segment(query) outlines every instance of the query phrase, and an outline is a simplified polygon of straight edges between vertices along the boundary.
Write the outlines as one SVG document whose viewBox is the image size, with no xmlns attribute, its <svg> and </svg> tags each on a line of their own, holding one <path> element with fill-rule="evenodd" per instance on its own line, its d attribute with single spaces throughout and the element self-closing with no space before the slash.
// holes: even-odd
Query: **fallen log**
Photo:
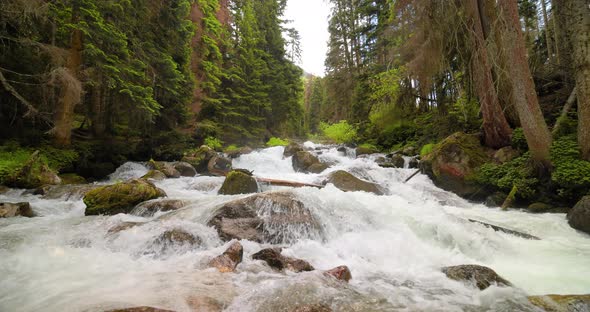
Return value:
<svg viewBox="0 0 590 312">
<path fill-rule="evenodd" d="M 419 169 L 417 169 L 413 174 L 406 179 L 405 179 L 403 183 L 406 183 L 407 182 L 414 177 L 419 173 L 422 171 Z"/>
<path fill-rule="evenodd" d="M 306 183 L 300 182 L 283 180 L 264 178 L 259 177 L 255 177 L 258 183 L 267 183 L 271 185 L 279 186 L 298 187 L 308 187 L 323 188 L 324 186 L 322 185 Z"/>
<path fill-rule="evenodd" d="M 516 236 L 527 239 L 536 240 L 540 240 L 540 238 L 529 234 L 520 232 L 495 225 L 476 220 L 470 219 L 466 219 L 469 221 L 475 223 L 481 224 L 485 226 L 493 229 L 494 231 L 501 232 Z"/>
</svg>

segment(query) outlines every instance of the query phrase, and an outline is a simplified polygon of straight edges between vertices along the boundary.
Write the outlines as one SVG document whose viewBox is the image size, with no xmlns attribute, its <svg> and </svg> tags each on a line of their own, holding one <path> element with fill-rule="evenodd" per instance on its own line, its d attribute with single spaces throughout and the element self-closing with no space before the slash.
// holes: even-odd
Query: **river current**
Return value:
<svg viewBox="0 0 590 312">
<path fill-rule="evenodd" d="M 382 196 L 361 192 L 343 192 L 332 185 L 319 189 L 308 187 L 294 189 L 261 185 L 262 190 L 288 189 L 309 208 L 322 226 L 322 238 L 303 239 L 283 248 L 283 254 L 309 261 L 318 270 L 304 273 L 275 272 L 261 261 L 252 260 L 251 255 L 271 245 L 244 241 L 244 259 L 235 273 L 221 273 L 206 265 L 209 259 L 222 253 L 231 244 L 222 242 L 214 229 L 206 225 L 214 210 L 223 203 L 250 195 L 216 195 L 225 178 L 203 176 L 185 177 L 154 182 L 172 198 L 184 200 L 188 205 L 179 210 L 147 218 L 126 214 L 111 216 L 84 216 L 85 205 L 79 195 L 67 193 L 60 197 L 50 199 L 15 189 L 0 195 L 0 201 L 17 202 L 28 201 L 39 217 L 0 219 L 0 311 L 97 311 L 136 306 L 151 306 L 178 311 L 192 311 L 187 301 L 194 296 L 208 296 L 223 303 L 226 311 L 289 311 L 303 303 L 323 303 L 338 311 L 539 311 L 526 300 L 527 295 L 590 293 L 590 237 L 569 227 L 563 214 L 532 214 L 516 210 L 504 211 L 469 202 L 436 187 L 428 177 L 421 174 L 403 183 L 415 170 L 378 167 L 375 161 L 379 154 L 355 159 L 353 151 L 339 152 L 335 146 L 317 145 L 307 141 L 306 146 L 332 167 L 319 175 L 294 172 L 290 158 L 283 158 L 283 147 L 266 148 L 234 159 L 232 167 L 250 169 L 259 177 L 320 184 L 331 171 L 345 170 L 360 178 L 380 184 L 389 194 Z M 441 267 L 460 264 L 478 264 L 490 267 L 512 283 L 515 287 L 490 287 L 482 291 L 472 286 L 448 279 L 441 271 Z M 155 237 L 172 228 L 180 228 L 200 238 L 202 244 L 196 249 L 156 249 L 151 242 Z M 102 184 L 143 176 L 148 170 L 142 163 L 125 163 Z M 340 265 L 349 266 L 353 278 L 348 284 L 327 279 L 320 272 Z M 466 219 L 474 219 L 537 236 L 542 240 L 529 240 L 496 231 Z M 147 223 L 116 234 L 107 234 L 108 230 L 124 221 L 139 221 Z"/>
</svg>

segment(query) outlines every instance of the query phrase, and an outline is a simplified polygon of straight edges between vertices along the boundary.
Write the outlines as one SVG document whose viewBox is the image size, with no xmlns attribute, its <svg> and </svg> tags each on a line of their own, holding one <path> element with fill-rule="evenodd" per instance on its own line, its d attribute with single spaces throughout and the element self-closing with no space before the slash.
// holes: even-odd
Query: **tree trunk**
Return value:
<svg viewBox="0 0 590 312">
<path fill-rule="evenodd" d="M 471 40 L 474 51 L 474 56 L 472 59 L 472 67 L 475 86 L 480 102 L 481 110 L 483 117 L 483 125 L 485 145 L 494 148 L 498 148 L 506 146 L 510 144 L 511 129 L 507 122 L 499 102 L 497 93 L 492 78 L 492 67 L 489 61 L 484 36 L 481 15 L 479 8 L 478 0 L 466 0 L 466 7 L 469 18 L 469 23 L 472 31 Z"/>
<path fill-rule="evenodd" d="M 526 49 L 519 18 L 518 11 L 517 0 L 498 0 L 499 8 L 502 16 L 505 22 L 504 43 L 508 65 L 506 69 L 511 80 L 513 98 L 532 158 L 540 169 L 544 168 L 551 169 L 550 156 L 549 152 L 551 141 L 551 136 L 540 108 L 534 84 L 526 56 Z"/>
<path fill-rule="evenodd" d="M 564 71 L 564 77 L 566 78 L 566 82 L 571 83 L 572 81 L 572 57 L 571 53 L 572 49 L 568 31 L 568 20 L 571 18 L 568 14 L 566 4 L 569 0 L 561 0 L 559 1 L 553 1 L 552 11 L 553 9 L 553 18 L 555 21 L 554 33 L 556 40 L 556 56 L 561 69 Z"/>
<path fill-rule="evenodd" d="M 576 81 L 576 88 L 578 108 L 578 142 L 581 149 L 583 158 L 590 161 L 590 8 L 586 0 L 569 0 L 571 6 L 570 11 L 572 14 L 569 20 L 570 24 L 569 28 L 572 32 L 571 40 L 573 47 L 574 72 Z"/>
<path fill-rule="evenodd" d="M 544 26 L 545 28 L 545 36 L 549 60 L 552 60 L 554 55 L 553 43 L 551 37 L 551 32 L 549 24 L 549 20 L 548 17 L 545 0 L 540 0 L 542 8 Z"/>
<path fill-rule="evenodd" d="M 104 135 L 106 128 L 106 102 L 104 99 L 104 93 L 102 85 L 98 84 L 93 88 L 92 95 L 92 129 L 93 133 L 96 137 L 100 137 Z"/>
<path fill-rule="evenodd" d="M 82 32 L 78 29 L 73 29 L 71 33 L 70 43 L 70 47 L 66 62 L 66 69 L 68 78 L 62 78 L 63 81 L 61 89 L 60 99 L 57 104 L 56 113 L 54 117 L 54 129 L 52 130 L 54 143 L 59 146 L 67 146 L 71 144 L 71 132 L 74 116 L 74 109 L 80 100 L 80 85 L 72 82 L 77 79 L 79 69 L 82 63 Z M 79 18 L 78 15 L 79 8 L 74 6 L 72 13 L 72 24 L 76 24 Z"/>
</svg>

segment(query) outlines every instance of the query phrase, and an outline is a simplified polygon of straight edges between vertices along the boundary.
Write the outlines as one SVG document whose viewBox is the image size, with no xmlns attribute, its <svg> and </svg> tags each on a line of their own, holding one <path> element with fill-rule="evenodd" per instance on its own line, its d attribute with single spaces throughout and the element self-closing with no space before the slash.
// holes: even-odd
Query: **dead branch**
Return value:
<svg viewBox="0 0 590 312">
<path fill-rule="evenodd" d="M 272 179 L 266 178 L 256 177 L 256 180 L 261 183 L 267 183 L 271 185 L 281 186 L 298 187 L 308 187 L 323 188 L 323 186 L 322 185 L 312 184 L 300 182 Z"/>
</svg>

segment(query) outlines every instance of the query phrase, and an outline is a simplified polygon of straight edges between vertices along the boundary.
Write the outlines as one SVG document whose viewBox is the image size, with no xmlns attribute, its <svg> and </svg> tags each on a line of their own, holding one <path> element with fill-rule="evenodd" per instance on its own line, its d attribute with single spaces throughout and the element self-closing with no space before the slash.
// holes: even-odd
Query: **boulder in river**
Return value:
<svg viewBox="0 0 590 312">
<path fill-rule="evenodd" d="M 224 310 L 224 305 L 219 301 L 213 298 L 206 296 L 202 296 L 193 296 L 189 297 L 186 301 L 187 305 L 190 307 L 190 311 L 199 312 L 220 312 Z"/>
<path fill-rule="evenodd" d="M 143 202 L 138 205 L 132 210 L 132 214 L 144 217 L 150 217 L 159 211 L 164 212 L 176 210 L 186 207 L 187 203 L 181 200 L 171 199 L 156 199 L 144 202 Z"/>
<path fill-rule="evenodd" d="M 479 138 L 475 135 L 471 135 L 458 132 L 446 138 L 440 143 L 427 155 L 423 158 L 420 164 L 422 171 L 430 176 L 436 185 L 448 191 L 454 192 L 460 196 L 475 199 L 484 199 L 486 194 L 482 192 L 480 187 L 470 178 L 474 175 L 476 168 L 489 161 L 489 157 L 485 149 L 480 143 Z M 484 198 L 474 198 L 478 196 Z"/>
<path fill-rule="evenodd" d="M 244 171 L 232 170 L 226 177 L 223 184 L 217 194 L 228 195 L 245 194 L 258 192 L 258 185 L 256 179 L 250 174 Z"/>
<path fill-rule="evenodd" d="M 232 168 L 232 163 L 231 159 L 219 156 L 215 155 L 217 156 L 212 157 L 209 162 L 207 168 L 208 174 L 218 176 L 224 176 L 228 174 L 231 170 Z"/>
<path fill-rule="evenodd" d="M 86 193 L 83 200 L 86 205 L 85 215 L 97 215 L 101 214 L 108 215 L 112 215 L 120 213 L 128 213 L 138 204 L 148 200 L 166 196 L 165 192 L 146 180 L 140 179 L 135 179 L 97 188 Z"/>
<path fill-rule="evenodd" d="M 383 195 L 384 193 L 377 184 L 368 181 L 364 181 L 345 171 L 340 170 L 334 172 L 329 175 L 327 180 L 323 183 L 331 183 L 338 188 L 343 191 L 348 192 L 361 191 L 370 192 L 379 195 Z"/>
<path fill-rule="evenodd" d="M 356 156 L 367 155 L 375 153 L 379 152 L 378 151 L 377 149 L 371 146 L 365 146 L 361 145 L 356 148 Z"/>
<path fill-rule="evenodd" d="M 144 222 L 123 222 L 110 228 L 107 232 L 107 234 L 116 234 L 122 231 L 124 231 L 140 225 L 144 224 Z"/>
<path fill-rule="evenodd" d="M 473 283 L 481 290 L 483 290 L 494 284 L 501 286 L 511 286 L 511 283 L 500 276 L 493 270 L 487 267 L 478 265 L 458 265 L 456 266 L 444 267 L 442 270 L 448 278 L 455 280 L 469 283 Z"/>
<path fill-rule="evenodd" d="M 230 272 L 234 272 L 238 264 L 242 262 L 243 256 L 243 249 L 242 245 L 238 242 L 233 242 L 224 253 L 214 258 L 209 262 L 208 266 L 217 268 L 221 273 Z"/>
<path fill-rule="evenodd" d="M 408 167 L 410 169 L 417 169 L 419 166 L 419 162 L 418 158 L 414 157 L 415 158 L 411 158 L 409 162 Z"/>
<path fill-rule="evenodd" d="M 307 151 L 298 151 L 293 155 L 292 160 L 292 164 L 295 171 L 308 173 L 311 172 L 309 168 L 320 163 L 319 159 L 311 153 Z M 313 169 L 316 170 L 318 169 Z"/>
<path fill-rule="evenodd" d="M 298 152 L 304 151 L 305 150 L 303 146 L 297 143 L 293 142 L 292 142 L 285 146 L 284 149 L 283 156 L 285 157 L 289 157 L 293 156 Z"/>
<path fill-rule="evenodd" d="M 290 257 L 284 256 L 281 254 L 282 248 L 266 248 L 252 255 L 253 260 L 260 260 L 264 261 L 272 268 L 280 271 L 285 270 L 289 270 L 297 273 L 305 271 L 313 271 L 314 267 L 310 264 L 307 261 Z"/>
<path fill-rule="evenodd" d="M 307 168 L 307 171 L 311 173 L 320 173 L 329 168 L 330 167 L 329 165 L 324 163 L 319 162 L 313 164 Z"/>
<path fill-rule="evenodd" d="M 186 251 L 193 249 L 202 244 L 201 239 L 181 229 L 172 229 L 164 232 L 154 239 L 147 247 L 144 254 L 164 255 L 173 252 L 178 252 L 179 250 Z"/>
<path fill-rule="evenodd" d="M 54 185 L 61 184 L 61 179 L 56 172 L 47 166 L 39 154 L 39 151 L 35 151 L 24 164 L 22 167 L 15 172 L 9 174 L 4 182 L 5 186 L 14 187 L 32 189 L 45 185 Z"/>
<path fill-rule="evenodd" d="M 527 297 L 530 302 L 535 305 L 541 308 L 547 312 L 575 312 L 590 311 L 590 294 L 583 295 L 555 295 L 535 296 L 531 296 Z"/>
<path fill-rule="evenodd" d="M 28 217 L 34 217 L 35 215 L 28 202 L 10 203 L 6 202 L 2 202 L 0 205 L 0 218 L 6 218 L 19 216 Z"/>
<path fill-rule="evenodd" d="M 352 277 L 350 270 L 348 267 L 343 265 L 344 266 L 339 266 L 335 268 L 326 271 L 325 270 L 323 274 L 326 276 L 334 277 L 335 278 L 343 281 L 348 282 Z"/>
<path fill-rule="evenodd" d="M 226 203 L 216 210 L 208 225 L 214 227 L 222 240 L 227 241 L 234 239 L 245 239 L 257 242 L 276 243 L 291 243 L 301 238 L 317 238 L 321 232 L 320 225 L 309 210 L 302 202 L 297 199 L 293 193 L 286 191 L 260 193 Z"/>
<path fill-rule="evenodd" d="M 175 169 L 179 172 L 180 176 L 187 177 L 193 177 L 197 174 L 196 170 L 192 165 L 187 162 L 180 161 L 178 162 L 174 162 L 173 165 L 174 169 Z"/>
<path fill-rule="evenodd" d="M 206 173 L 209 161 L 218 154 L 208 146 L 204 145 L 196 150 L 191 151 L 187 153 L 181 160 L 190 164 L 195 168 L 198 173 Z"/>
<path fill-rule="evenodd" d="M 160 172 L 165 175 L 166 178 L 178 178 L 181 176 L 180 172 L 176 169 L 173 163 L 167 162 L 149 160 L 148 167 L 152 170 L 156 170 Z M 149 175 L 151 171 L 146 174 L 147 175 Z M 157 178 L 151 177 L 155 179 Z"/>
<path fill-rule="evenodd" d="M 145 175 L 140 178 L 143 179 L 152 179 L 156 181 L 158 181 L 166 179 L 167 177 L 162 171 L 153 169 L 153 170 L 148 171 Z"/>
<path fill-rule="evenodd" d="M 582 197 L 571 210 L 567 213 L 567 218 L 569 225 L 573 228 L 590 234 L 590 195 Z"/>
</svg>

